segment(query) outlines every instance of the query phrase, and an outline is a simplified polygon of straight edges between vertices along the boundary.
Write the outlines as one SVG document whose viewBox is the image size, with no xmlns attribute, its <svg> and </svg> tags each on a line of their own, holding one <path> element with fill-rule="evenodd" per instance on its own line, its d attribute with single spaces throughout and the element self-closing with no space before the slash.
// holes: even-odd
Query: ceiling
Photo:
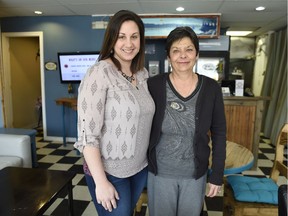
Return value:
<svg viewBox="0 0 288 216">
<path fill-rule="evenodd" d="M 44 16 L 60 16 L 83 15 L 111 15 L 121 9 L 126 9 L 131 10 L 141 15 L 160 14 L 201 14 L 205 13 L 221 14 L 221 23 L 219 27 L 230 30 L 251 30 L 254 32 L 248 36 L 257 36 L 268 32 L 277 30 L 283 27 L 287 26 L 287 0 L 188 0 L 184 1 L 176 0 L 0 0 L 0 17 L 31 16 L 40 16 L 34 14 L 33 11 L 38 10 L 42 11 Z M 260 12 L 253 10 L 258 6 L 265 6 L 267 10 Z M 179 6 L 185 7 L 185 11 L 179 13 L 174 9 Z"/>
</svg>

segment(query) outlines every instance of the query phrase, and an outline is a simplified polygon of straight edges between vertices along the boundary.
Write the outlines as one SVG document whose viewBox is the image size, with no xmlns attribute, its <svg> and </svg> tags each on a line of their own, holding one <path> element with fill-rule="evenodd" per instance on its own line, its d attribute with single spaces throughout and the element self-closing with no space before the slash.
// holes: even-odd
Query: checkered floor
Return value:
<svg viewBox="0 0 288 216">
<path fill-rule="evenodd" d="M 73 143 L 68 143 L 65 148 L 61 143 L 44 141 L 40 130 L 36 138 L 37 144 L 37 155 L 39 167 L 54 170 L 64 170 L 75 171 L 77 174 L 73 180 L 73 187 L 74 209 L 76 216 L 97 216 L 96 211 L 91 199 L 84 177 L 82 167 L 82 159 L 73 148 Z M 258 167 L 257 171 L 246 171 L 242 174 L 257 176 L 268 176 L 272 167 L 275 149 L 268 139 L 261 137 L 259 149 L 259 154 Z M 206 198 L 205 203 L 203 216 L 222 216 L 223 199 L 222 198 L 223 194 L 221 194 L 217 197 L 211 198 Z M 67 196 L 64 194 L 60 194 L 59 198 L 55 201 L 45 213 L 44 215 L 63 216 L 67 215 Z M 149 216 L 147 209 L 144 205 L 141 212 L 138 216 Z M 279 185 L 287 182 L 284 177 L 280 177 L 279 181 Z M 287 164 L 287 149 L 284 156 Z"/>
</svg>

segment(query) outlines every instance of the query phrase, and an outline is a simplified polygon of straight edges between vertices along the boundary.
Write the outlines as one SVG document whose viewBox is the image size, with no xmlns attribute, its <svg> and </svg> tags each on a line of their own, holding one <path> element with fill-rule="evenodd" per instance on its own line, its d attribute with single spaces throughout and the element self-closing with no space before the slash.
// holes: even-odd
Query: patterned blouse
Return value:
<svg viewBox="0 0 288 216">
<path fill-rule="evenodd" d="M 147 166 L 147 152 L 149 141 L 152 120 L 155 110 L 155 106 L 147 87 L 148 71 L 145 69 L 136 73 L 137 86 L 132 85 L 129 81 L 124 78 L 115 66 L 105 61 L 100 61 L 91 67 L 86 74 L 81 83 L 78 90 L 78 140 L 74 145 L 81 153 L 86 145 L 100 149 L 104 168 L 107 173 L 120 178 L 128 177 L 137 173 Z M 84 172 L 90 174 L 89 169 L 84 159 Z"/>
</svg>

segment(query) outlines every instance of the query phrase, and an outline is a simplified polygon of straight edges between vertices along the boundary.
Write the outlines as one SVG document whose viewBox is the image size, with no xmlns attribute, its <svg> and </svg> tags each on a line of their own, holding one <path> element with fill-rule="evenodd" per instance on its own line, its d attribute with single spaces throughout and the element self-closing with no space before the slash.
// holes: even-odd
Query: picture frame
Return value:
<svg viewBox="0 0 288 216">
<path fill-rule="evenodd" d="M 222 57 L 200 57 L 197 61 L 196 65 L 196 69 L 197 73 L 211 78 L 217 81 L 217 82 L 221 82 L 221 81 L 224 77 L 224 70 L 223 70 L 225 59 Z"/>
<path fill-rule="evenodd" d="M 181 26 L 190 26 L 195 32 L 199 38 L 218 38 L 220 34 L 220 15 L 218 14 L 199 15 L 166 15 L 144 16 L 140 16 L 143 22 L 145 27 L 145 38 L 149 39 L 153 39 L 166 38 L 171 31 L 175 28 Z"/>
<path fill-rule="evenodd" d="M 158 74 L 159 74 L 159 61 L 149 61 L 149 76 L 152 77 Z"/>
</svg>

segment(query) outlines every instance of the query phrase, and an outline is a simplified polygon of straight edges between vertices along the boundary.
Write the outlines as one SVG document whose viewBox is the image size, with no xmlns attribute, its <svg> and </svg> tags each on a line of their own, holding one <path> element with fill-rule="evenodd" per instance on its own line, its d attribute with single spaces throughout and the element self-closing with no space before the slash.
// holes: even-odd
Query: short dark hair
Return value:
<svg viewBox="0 0 288 216">
<path fill-rule="evenodd" d="M 144 26 L 143 22 L 139 16 L 133 12 L 128 10 L 121 10 L 114 14 L 114 15 L 110 20 L 107 27 L 105 34 L 104 39 L 100 53 L 99 60 L 102 60 L 110 58 L 118 69 L 119 70 L 121 71 L 121 65 L 120 63 L 113 55 L 114 50 L 113 49 L 117 41 L 120 29 L 122 25 L 125 21 L 134 21 L 137 25 L 139 29 L 140 39 L 140 49 L 138 53 L 132 61 L 131 68 L 132 73 L 136 73 L 138 71 L 144 69 L 145 45 L 144 30 Z"/>
<path fill-rule="evenodd" d="M 196 55 L 198 55 L 199 51 L 199 41 L 198 37 L 191 27 L 187 26 L 183 26 L 181 27 L 177 27 L 169 33 L 169 34 L 166 40 L 166 47 L 165 47 L 167 54 L 168 57 L 170 57 L 169 55 L 171 47 L 174 42 L 184 38 L 185 37 L 186 37 L 190 38 L 195 47 L 196 51 Z"/>
</svg>

